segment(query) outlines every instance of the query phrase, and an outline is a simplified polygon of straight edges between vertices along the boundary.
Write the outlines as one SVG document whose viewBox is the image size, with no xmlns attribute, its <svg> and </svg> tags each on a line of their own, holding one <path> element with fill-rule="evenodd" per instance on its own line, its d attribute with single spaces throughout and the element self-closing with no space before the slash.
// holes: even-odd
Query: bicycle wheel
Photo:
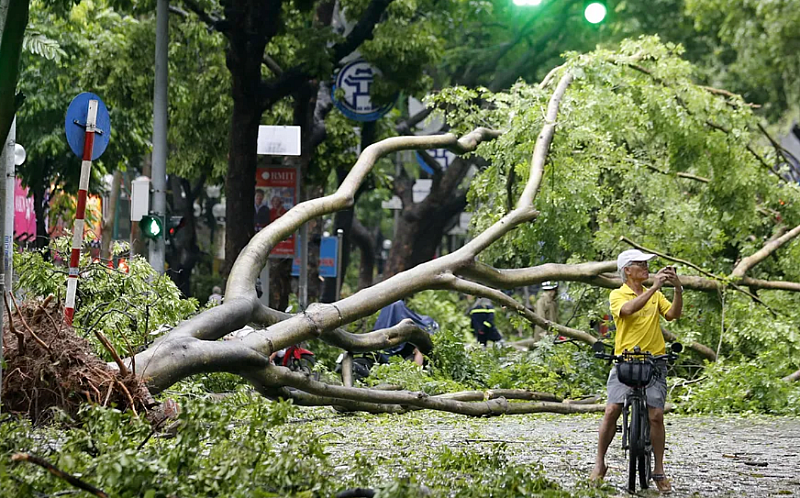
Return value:
<svg viewBox="0 0 800 498">
<path fill-rule="evenodd" d="M 650 430 L 649 411 L 647 407 L 643 405 L 642 410 L 642 420 L 641 424 L 642 432 L 643 451 L 639 461 L 639 469 L 640 485 L 643 490 L 649 488 L 649 484 L 652 474 L 652 466 L 653 456 L 652 445 L 650 437 Z"/>
<path fill-rule="evenodd" d="M 628 492 L 635 493 L 637 474 L 637 464 L 643 454 L 643 443 L 641 439 L 642 434 L 641 429 L 641 422 L 640 405 L 635 400 L 631 407 L 631 412 L 629 432 L 629 457 L 628 480 Z"/>
<path fill-rule="evenodd" d="M 644 490 L 649 488 L 649 481 L 651 477 L 651 472 L 652 451 L 645 451 L 638 459 L 638 470 L 640 482 L 640 487 Z"/>
</svg>

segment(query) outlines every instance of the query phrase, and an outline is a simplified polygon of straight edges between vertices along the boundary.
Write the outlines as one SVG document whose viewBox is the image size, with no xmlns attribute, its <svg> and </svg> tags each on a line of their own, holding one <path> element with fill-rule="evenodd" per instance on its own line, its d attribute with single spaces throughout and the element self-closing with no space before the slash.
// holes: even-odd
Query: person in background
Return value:
<svg viewBox="0 0 800 498">
<path fill-rule="evenodd" d="M 432 335 L 438 328 L 438 324 L 430 317 L 418 314 L 407 307 L 403 300 L 398 300 L 383 308 L 380 313 L 372 330 L 377 330 L 386 329 L 396 325 L 406 318 L 411 319 L 419 327 Z M 424 356 L 413 344 L 405 342 L 386 349 L 385 354 L 389 356 L 397 355 L 413 362 L 422 367 L 424 363 Z"/>
<path fill-rule="evenodd" d="M 254 203 L 255 203 L 254 210 L 254 221 L 255 231 L 258 232 L 269 224 L 271 220 L 270 215 L 270 209 L 265 200 L 265 192 L 261 189 L 256 189 Z"/>
<path fill-rule="evenodd" d="M 222 304 L 223 299 L 221 287 L 215 285 L 212 289 L 212 293 L 208 299 L 208 303 L 213 303 L 216 305 Z"/>
<path fill-rule="evenodd" d="M 469 312 L 473 334 L 478 342 L 485 347 L 489 340 L 496 343 L 502 341 L 503 338 L 495 326 L 495 310 L 491 300 L 484 298 L 478 299 Z"/>
<path fill-rule="evenodd" d="M 276 195 L 271 198 L 271 208 L 269 209 L 269 213 L 270 219 L 274 221 L 279 218 L 287 212 L 286 208 L 284 207 L 282 198 Z"/>
<path fill-rule="evenodd" d="M 551 322 L 558 323 L 558 301 L 557 297 L 558 289 L 558 284 L 555 282 L 545 281 L 542 285 L 540 294 L 535 303 L 535 313 L 539 316 Z M 546 330 L 537 325 L 534 332 L 534 340 L 539 341 L 547 334 Z"/>
</svg>

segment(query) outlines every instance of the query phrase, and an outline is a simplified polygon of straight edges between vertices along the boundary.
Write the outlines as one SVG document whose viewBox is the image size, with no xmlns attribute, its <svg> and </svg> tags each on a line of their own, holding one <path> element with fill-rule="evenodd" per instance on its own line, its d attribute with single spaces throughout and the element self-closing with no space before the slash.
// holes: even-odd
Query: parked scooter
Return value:
<svg viewBox="0 0 800 498">
<path fill-rule="evenodd" d="M 278 351 L 274 360 L 275 364 L 286 367 L 293 371 L 304 373 L 305 375 L 310 376 L 315 380 L 319 380 L 319 373 L 314 371 L 316 360 L 313 352 L 297 345 L 293 345 Z"/>
</svg>

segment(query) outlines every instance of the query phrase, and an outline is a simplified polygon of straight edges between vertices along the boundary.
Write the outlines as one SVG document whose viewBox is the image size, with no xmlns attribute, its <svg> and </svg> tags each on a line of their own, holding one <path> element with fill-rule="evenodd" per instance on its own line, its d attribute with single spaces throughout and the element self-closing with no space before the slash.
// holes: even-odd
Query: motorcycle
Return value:
<svg viewBox="0 0 800 498">
<path fill-rule="evenodd" d="M 296 345 L 293 345 L 278 352 L 276 359 L 276 364 L 282 366 L 286 367 L 293 371 L 300 372 L 319 381 L 319 373 L 314 371 L 316 360 L 313 352 L 309 350 Z"/>
</svg>

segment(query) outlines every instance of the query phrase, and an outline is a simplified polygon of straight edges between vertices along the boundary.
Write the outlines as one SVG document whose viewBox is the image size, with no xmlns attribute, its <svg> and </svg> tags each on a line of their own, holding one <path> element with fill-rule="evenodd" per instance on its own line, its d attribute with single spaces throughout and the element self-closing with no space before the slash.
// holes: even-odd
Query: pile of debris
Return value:
<svg viewBox="0 0 800 498">
<path fill-rule="evenodd" d="M 87 402 L 107 406 L 115 406 L 122 410 L 129 409 L 138 414 L 152 404 L 152 399 L 142 381 L 119 362 L 121 369 L 110 368 L 93 350 L 91 343 L 77 334 L 63 319 L 63 308 L 51 296 L 43 301 L 18 303 L 12 293 L 4 296 L 7 314 L 3 324 L 3 357 L 5 361 L 2 382 L 2 408 L 4 412 L 28 416 L 36 424 L 51 419 L 55 408 L 62 410 L 70 415 L 75 415 L 81 406 Z M 102 334 L 96 333 L 101 342 L 116 356 L 115 352 Z"/>
</svg>

